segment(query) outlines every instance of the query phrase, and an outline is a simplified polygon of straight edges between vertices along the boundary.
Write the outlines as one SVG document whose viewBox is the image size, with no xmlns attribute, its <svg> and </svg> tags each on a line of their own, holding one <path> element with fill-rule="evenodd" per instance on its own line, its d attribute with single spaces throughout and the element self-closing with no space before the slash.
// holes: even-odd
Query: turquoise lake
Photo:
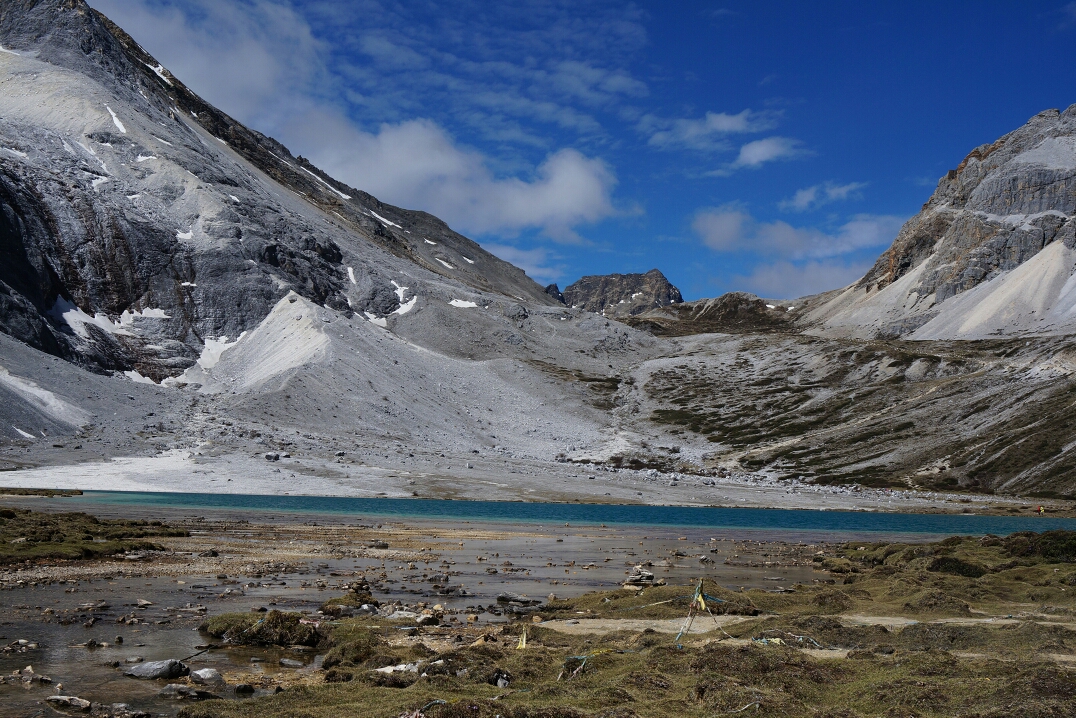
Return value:
<svg viewBox="0 0 1076 718">
<path fill-rule="evenodd" d="M 346 497 L 88 491 L 82 495 L 63 499 L 63 506 L 81 510 L 130 508 L 202 511 L 250 512 L 252 516 L 284 513 L 296 516 L 406 520 L 459 521 L 524 524 L 618 525 L 640 527 L 761 531 L 774 534 L 811 532 L 842 534 L 919 535 L 923 537 L 957 535 L 1007 535 L 1018 531 L 1076 530 L 1076 519 L 1033 516 L 1001 516 L 957 514 L 926 514 L 838 511 L 624 505 L 605 504 L 500 502 Z"/>
</svg>

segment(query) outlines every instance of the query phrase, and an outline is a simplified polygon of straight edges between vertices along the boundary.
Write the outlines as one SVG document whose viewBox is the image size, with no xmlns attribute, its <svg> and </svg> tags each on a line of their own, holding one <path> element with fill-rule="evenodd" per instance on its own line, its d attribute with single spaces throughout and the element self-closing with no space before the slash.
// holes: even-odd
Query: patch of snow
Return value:
<svg viewBox="0 0 1076 718">
<path fill-rule="evenodd" d="M 182 281 L 181 286 L 186 287 L 197 287 L 197 283 L 187 282 L 183 282 Z"/>
<path fill-rule="evenodd" d="M 114 111 L 107 105 L 106 106 L 107 110 L 111 116 L 114 123 L 117 128 L 121 133 L 126 134 L 127 130 Z"/>
<path fill-rule="evenodd" d="M 193 237 L 193 230 L 189 230 L 186 232 L 181 232 L 177 231 L 176 238 L 182 240 L 191 240 Z"/>
<path fill-rule="evenodd" d="M 383 217 L 372 211 L 367 210 L 367 213 L 377 219 L 383 223 L 387 225 L 396 227 L 402 229 L 401 225 L 395 223 Z"/>
<path fill-rule="evenodd" d="M 793 306 L 789 306 L 787 309 L 788 312 L 794 311 L 795 309 L 795 307 Z"/>
<path fill-rule="evenodd" d="M 240 202 L 240 199 L 234 195 L 229 194 L 228 196 L 235 202 L 238 203 Z"/>
<path fill-rule="evenodd" d="M 40 387 L 34 382 L 12 375 L 4 368 L 0 366 L 0 384 L 17 394 L 25 401 L 57 421 L 74 426 L 80 426 L 89 421 L 90 415 L 82 409 L 69 403 L 58 397 L 52 392 Z"/>
<path fill-rule="evenodd" d="M 169 142 L 163 139 L 151 135 L 152 138 L 164 144 L 170 146 L 174 146 Z"/>
<path fill-rule="evenodd" d="M 452 299 L 449 303 L 451 306 L 459 308 L 476 308 L 477 304 L 472 301 L 461 300 L 457 299 Z"/>
<path fill-rule="evenodd" d="M 141 193 L 137 193 L 137 194 L 127 196 L 128 199 L 133 201 L 138 199 L 141 197 Z"/>
<path fill-rule="evenodd" d="M 374 324 L 383 328 L 387 328 L 387 319 L 378 317 L 370 312 L 364 312 L 365 315 L 370 323 Z"/>
<path fill-rule="evenodd" d="M 447 268 L 450 269 L 455 269 L 455 267 L 454 267 L 447 262 L 439 258 L 435 258 L 435 259 Z"/>
<path fill-rule="evenodd" d="M 222 336 L 218 338 L 211 337 L 207 337 L 201 354 L 197 362 L 203 370 L 207 370 L 211 369 L 217 365 L 223 352 L 233 347 L 241 341 L 246 334 L 244 331 L 234 342 L 228 342 L 228 336 Z"/>
<path fill-rule="evenodd" d="M 84 150 L 92 156 L 96 157 L 96 152 L 91 148 L 80 141 L 76 143 Z"/>
<path fill-rule="evenodd" d="M 1070 137 L 1054 137 L 1045 139 L 1035 147 L 1019 154 L 1010 161 L 1015 163 L 1036 165 L 1049 169 L 1069 170 L 1076 169 L 1076 138 Z"/>
<path fill-rule="evenodd" d="M 347 271 L 349 279 L 353 285 L 357 284 L 353 268 L 349 266 L 347 267 Z"/>
<path fill-rule="evenodd" d="M 475 264 L 475 261 L 461 255 L 461 256 L 464 260 L 465 261 L 470 264 L 473 265 Z"/>
<path fill-rule="evenodd" d="M 293 165 L 282 158 L 276 155 L 271 151 L 267 150 L 272 156 L 290 167 L 294 166 Z"/>
<path fill-rule="evenodd" d="M 769 304 L 764 305 L 769 309 L 775 309 L 775 305 Z"/>
<path fill-rule="evenodd" d="M 122 372 L 131 380 L 137 383 L 156 385 L 156 383 L 150 378 L 143 376 L 138 372 L 134 370 Z"/>
<path fill-rule="evenodd" d="M 214 140 L 215 139 L 222 144 L 227 145 L 227 142 L 224 140 L 220 138 L 216 138 L 215 136 Z"/>
<path fill-rule="evenodd" d="M 335 193 L 343 199 L 350 201 L 351 197 L 338 190 L 316 174 L 302 167 L 299 168 L 311 176 L 320 183 Z"/>
<path fill-rule="evenodd" d="M 24 431 L 13 425 L 13 428 L 24 438 L 32 441 L 37 439 L 33 435 Z"/>
<path fill-rule="evenodd" d="M 106 177 L 97 177 L 96 179 L 92 180 L 91 185 L 95 190 L 102 184 L 109 181 L 112 178 Z"/>
<path fill-rule="evenodd" d="M 24 159 L 28 158 L 28 155 L 26 153 L 10 148 L 4 147 L 0 147 L 3 150 Z"/>
<path fill-rule="evenodd" d="M 163 65 L 158 64 L 156 67 L 147 63 L 144 63 L 147 67 L 151 69 L 160 79 L 170 86 L 172 85 L 172 82 L 165 76 L 164 72 L 166 71 Z"/>
<path fill-rule="evenodd" d="M 190 111 L 191 116 L 196 119 L 198 118 L 198 116 L 194 111 Z"/>
<path fill-rule="evenodd" d="M 17 52 L 9 49 L 4 48 L 1 44 L 0 47 L 0 52 L 17 56 L 20 56 L 20 53 Z"/>
<path fill-rule="evenodd" d="M 139 154 L 136 158 L 136 162 L 141 163 L 150 160 L 154 160 L 159 159 L 155 156 L 151 155 L 147 156 Z"/>
<path fill-rule="evenodd" d="M 430 245 L 434 245 L 435 246 L 438 244 L 425 238 L 424 237 L 424 242 Z"/>
<path fill-rule="evenodd" d="M 405 303 L 401 304 L 402 305 L 393 312 L 396 314 L 401 315 L 405 314 L 409 312 L 415 307 L 418 298 L 417 295 L 413 295 L 410 300 Z"/>
<path fill-rule="evenodd" d="M 143 310 L 132 312 L 126 309 L 120 316 L 117 326 L 131 326 L 136 318 L 170 319 L 163 309 L 155 308 L 148 308 Z"/>
</svg>

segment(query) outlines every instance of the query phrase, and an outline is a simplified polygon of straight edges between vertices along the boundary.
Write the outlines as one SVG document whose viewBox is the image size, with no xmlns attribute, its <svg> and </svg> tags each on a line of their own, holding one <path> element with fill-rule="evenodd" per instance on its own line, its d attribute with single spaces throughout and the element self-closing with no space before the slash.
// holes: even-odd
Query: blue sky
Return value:
<svg viewBox="0 0 1076 718">
<path fill-rule="evenodd" d="M 993 141 L 1040 111 L 1076 103 L 1076 2 L 873 3 L 851 2 L 636 3 L 537 0 L 508 3 L 255 0 L 88 0 L 123 27 L 192 89 L 248 125 L 275 137 L 334 176 L 393 204 L 430 211 L 545 284 L 556 280 L 562 288 L 583 275 L 661 269 L 689 300 L 741 289 L 772 298 L 790 298 L 849 284 L 863 273 L 931 194 L 939 178 L 976 146 Z"/>
</svg>

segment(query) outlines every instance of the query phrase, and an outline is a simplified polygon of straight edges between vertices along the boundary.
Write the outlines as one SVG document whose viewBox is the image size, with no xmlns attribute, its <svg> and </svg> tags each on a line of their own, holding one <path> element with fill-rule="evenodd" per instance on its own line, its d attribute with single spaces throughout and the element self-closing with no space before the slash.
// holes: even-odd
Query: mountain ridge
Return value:
<svg viewBox="0 0 1076 718">
<path fill-rule="evenodd" d="M 910 490 L 913 503 L 943 501 L 922 491 L 1076 495 L 1076 425 L 1068 411 L 1076 384 L 1076 349 L 1070 336 L 1005 334 L 972 342 L 915 336 L 929 321 L 894 336 L 893 323 L 921 316 L 895 300 L 882 312 L 877 298 L 909 297 L 934 254 L 894 251 L 884 264 L 910 264 L 882 288 L 850 287 L 788 303 L 737 294 L 607 316 L 573 307 L 428 214 L 392 207 L 330 178 L 285 148 L 205 104 L 119 30 L 78 0 L 25 0 L 0 5 L 0 90 L 0 457 L 9 486 L 60 481 L 88 488 L 127 486 L 153 490 L 164 473 L 185 490 L 286 492 L 554 501 L 581 500 L 722 505 L 745 494 L 791 501 L 800 489 L 847 508 L 850 500 L 885 509 L 893 495 L 869 488 Z M 1067 188 L 1069 175 L 1050 151 L 1012 162 L 1050 138 L 1069 138 L 1069 112 L 1045 116 L 989 153 L 982 149 L 941 190 L 967 196 L 963 213 L 991 230 L 974 236 L 960 273 L 936 271 L 932 285 L 962 287 L 936 305 L 959 318 L 979 310 L 959 305 L 1007 283 L 1050 274 L 1049 291 L 1062 292 L 1066 224 L 1047 213 L 1017 225 L 969 213 L 993 207 L 975 189 L 996 178 L 1038 176 Z M 952 278 L 1005 255 L 1007 237 L 1018 251 L 964 288 Z M 946 214 L 931 247 L 963 247 Z M 670 302 L 674 288 L 656 275 L 646 302 Z M 624 277 L 605 281 L 626 310 L 634 307 Z M 1058 195 L 1044 193 L 1035 215 Z"/>
</svg>

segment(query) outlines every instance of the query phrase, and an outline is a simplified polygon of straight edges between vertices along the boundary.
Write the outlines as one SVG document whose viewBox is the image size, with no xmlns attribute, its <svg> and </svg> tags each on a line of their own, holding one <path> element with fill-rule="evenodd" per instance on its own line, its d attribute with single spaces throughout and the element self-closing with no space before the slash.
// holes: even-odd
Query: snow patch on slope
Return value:
<svg viewBox="0 0 1076 718">
<path fill-rule="evenodd" d="M 216 362 L 205 372 L 208 378 L 202 390 L 209 391 L 242 391 L 258 387 L 275 376 L 321 358 L 329 344 L 319 313 L 324 310 L 291 292 L 277 303 L 272 310 L 255 329 L 240 336 L 236 341 L 220 349 Z"/>
<path fill-rule="evenodd" d="M 338 190 L 313 172 L 305 168 L 299 167 L 301 169 L 330 190 L 345 200 L 350 200 L 351 197 Z"/>
<path fill-rule="evenodd" d="M 121 133 L 126 134 L 127 131 L 124 125 L 117 116 L 115 112 L 106 104 L 106 108 L 109 113 L 110 114 L 114 124 Z"/>
<path fill-rule="evenodd" d="M 0 384 L 18 395 L 29 404 L 54 420 L 75 427 L 80 426 L 88 422 L 90 418 L 90 414 L 82 409 L 59 398 L 52 392 L 42 388 L 33 382 L 13 375 L 4 367 L 0 367 Z M 16 428 L 26 439 L 33 437 Z"/>
<path fill-rule="evenodd" d="M 1045 139 L 1035 147 L 1019 154 L 1011 160 L 1013 163 L 1035 165 L 1048 169 L 1069 170 L 1076 169 L 1076 137 L 1053 137 Z"/>
</svg>

